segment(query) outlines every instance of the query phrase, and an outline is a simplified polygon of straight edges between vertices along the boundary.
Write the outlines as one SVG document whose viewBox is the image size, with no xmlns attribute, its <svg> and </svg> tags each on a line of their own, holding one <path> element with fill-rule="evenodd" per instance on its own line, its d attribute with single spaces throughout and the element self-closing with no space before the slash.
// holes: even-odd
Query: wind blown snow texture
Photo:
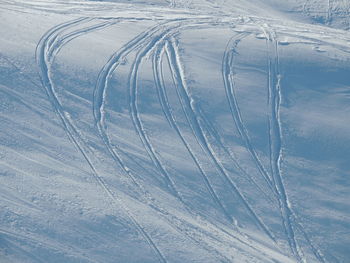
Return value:
<svg viewBox="0 0 350 263">
<path fill-rule="evenodd" d="M 0 133 L 0 262 L 323 262 L 348 262 L 350 242 L 350 125 L 348 119 L 350 112 L 350 2 L 345 0 L 267 0 L 215 0 L 90 1 L 76 0 L 0 0 L 0 7 Z"/>
</svg>

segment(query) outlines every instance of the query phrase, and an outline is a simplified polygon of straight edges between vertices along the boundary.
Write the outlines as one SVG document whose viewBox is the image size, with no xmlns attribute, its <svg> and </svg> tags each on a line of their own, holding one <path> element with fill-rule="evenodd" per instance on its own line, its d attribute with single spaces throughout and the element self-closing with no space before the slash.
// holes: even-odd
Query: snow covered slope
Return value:
<svg viewBox="0 0 350 263">
<path fill-rule="evenodd" d="M 349 2 L 345 0 L 282 1 L 272 0 L 168 0 L 137 1 L 17 0 L 0 0 L 0 258 L 0 262 L 242 262 L 350 262 L 350 122 L 350 65 Z"/>
</svg>

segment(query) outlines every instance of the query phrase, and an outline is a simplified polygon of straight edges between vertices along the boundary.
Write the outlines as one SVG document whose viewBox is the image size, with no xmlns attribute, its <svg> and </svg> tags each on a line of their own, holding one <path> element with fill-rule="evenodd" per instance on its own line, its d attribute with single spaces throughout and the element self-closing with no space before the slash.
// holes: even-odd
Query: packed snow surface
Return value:
<svg viewBox="0 0 350 263">
<path fill-rule="evenodd" d="M 42 262 L 161 263 L 190 262 L 206 263 L 227 262 L 350 262 L 350 31 L 350 0 L 111 0 L 107 1 L 61 0 L 0 0 L 0 263 Z"/>
</svg>

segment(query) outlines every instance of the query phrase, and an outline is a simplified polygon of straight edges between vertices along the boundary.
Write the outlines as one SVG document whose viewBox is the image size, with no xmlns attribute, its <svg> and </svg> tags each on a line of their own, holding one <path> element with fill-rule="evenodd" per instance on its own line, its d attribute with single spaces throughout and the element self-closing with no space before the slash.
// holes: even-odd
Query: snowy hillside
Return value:
<svg viewBox="0 0 350 263">
<path fill-rule="evenodd" d="M 350 262 L 350 31 L 350 0 L 111 0 L 107 1 L 67 0 L 0 0 L 0 262 L 81 262 L 121 263 L 230 262 Z"/>
</svg>

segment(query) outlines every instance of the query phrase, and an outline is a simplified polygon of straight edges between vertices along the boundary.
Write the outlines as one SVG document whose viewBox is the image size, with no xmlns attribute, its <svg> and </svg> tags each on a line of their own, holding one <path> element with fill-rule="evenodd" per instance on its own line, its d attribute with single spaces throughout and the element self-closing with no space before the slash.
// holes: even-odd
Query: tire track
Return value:
<svg viewBox="0 0 350 263">
<path fill-rule="evenodd" d="M 165 258 L 151 238 L 124 204 L 120 197 L 114 195 L 114 194 L 108 187 L 103 178 L 99 175 L 90 158 L 88 155 L 89 149 L 84 143 L 79 134 L 71 122 L 63 108 L 56 94 L 54 85 L 51 79 L 51 66 L 53 57 L 50 57 L 50 53 L 53 54 L 52 46 L 53 47 L 59 48 L 56 43 L 58 35 L 62 33 L 69 28 L 73 26 L 78 25 L 88 19 L 84 18 L 80 18 L 56 26 L 43 35 L 37 46 L 37 50 L 36 55 L 43 87 L 44 87 L 49 99 L 62 123 L 67 134 L 73 144 L 83 156 L 90 168 L 94 177 L 111 199 L 115 203 L 122 207 L 125 212 L 135 226 L 137 230 L 143 237 L 148 244 L 154 251 L 159 261 L 165 263 L 167 262 Z"/>
</svg>

